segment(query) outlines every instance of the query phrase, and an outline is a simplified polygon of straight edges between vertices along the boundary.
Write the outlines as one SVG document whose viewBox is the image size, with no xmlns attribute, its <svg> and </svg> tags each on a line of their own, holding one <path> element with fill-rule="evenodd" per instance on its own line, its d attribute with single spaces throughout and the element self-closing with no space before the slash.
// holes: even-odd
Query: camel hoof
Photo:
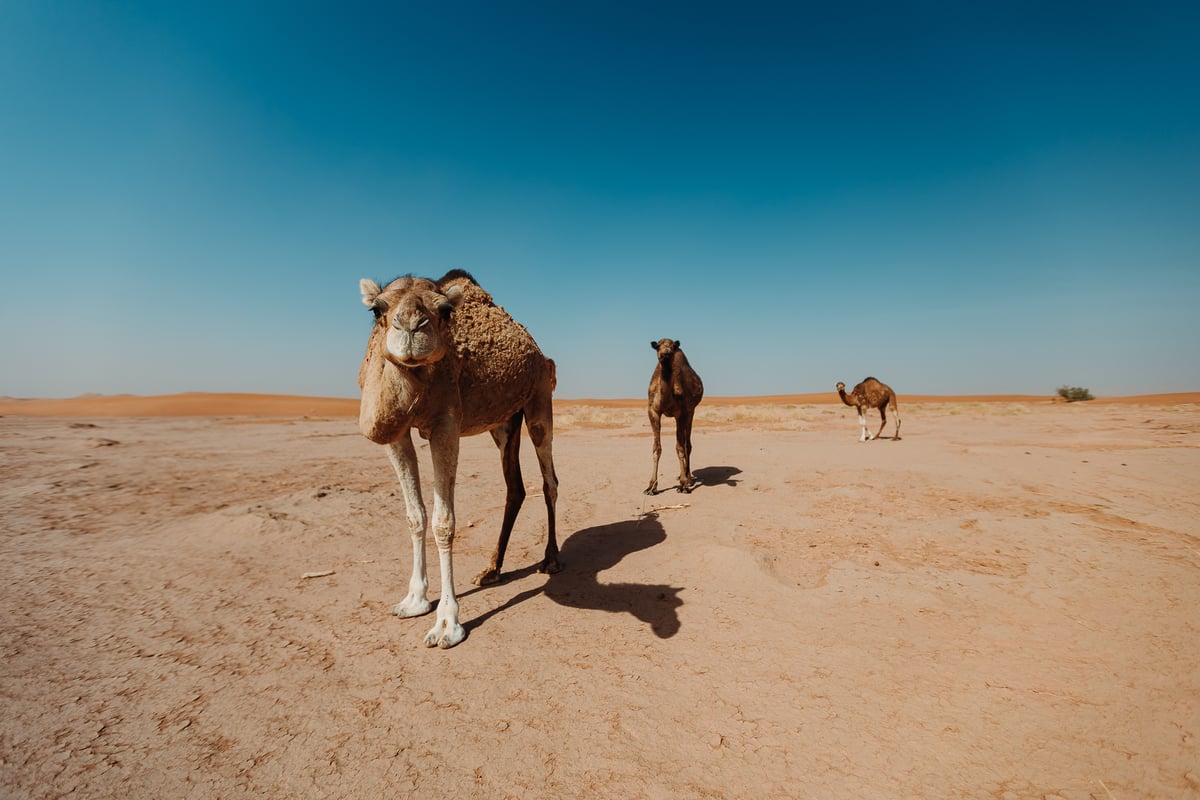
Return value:
<svg viewBox="0 0 1200 800">
<path fill-rule="evenodd" d="M 677 493 L 688 493 L 690 494 L 693 488 L 692 486 L 683 486 L 681 485 L 677 487 Z"/>
<path fill-rule="evenodd" d="M 409 618 L 423 615 L 429 612 L 432 608 L 432 603 L 428 600 L 424 598 L 419 598 L 407 597 L 393 607 L 392 613 L 401 618 Z"/>
<path fill-rule="evenodd" d="M 456 623 L 449 625 L 440 621 L 429 631 L 424 640 L 425 647 L 438 647 L 442 649 L 447 649 L 460 643 L 465 637 L 465 631 L 460 624 Z"/>
<path fill-rule="evenodd" d="M 652 496 L 657 494 L 657 486 L 652 486 L 644 490 L 644 494 Z"/>
<path fill-rule="evenodd" d="M 547 558 L 539 565 L 538 570 L 540 573 L 551 574 L 557 573 L 561 570 L 561 566 L 556 558 Z"/>
<path fill-rule="evenodd" d="M 472 583 L 479 586 L 486 586 L 499 584 L 502 580 L 501 573 L 496 568 L 488 568 L 478 574 L 472 579 Z"/>
</svg>

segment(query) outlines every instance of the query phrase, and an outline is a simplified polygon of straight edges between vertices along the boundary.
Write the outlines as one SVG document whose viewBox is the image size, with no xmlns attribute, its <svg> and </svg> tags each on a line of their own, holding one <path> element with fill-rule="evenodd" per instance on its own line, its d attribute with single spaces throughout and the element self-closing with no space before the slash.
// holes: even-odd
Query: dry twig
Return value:
<svg viewBox="0 0 1200 800">
<path fill-rule="evenodd" d="M 323 577 L 335 574 L 335 570 L 329 569 L 330 570 L 307 572 L 301 575 L 301 579 L 307 579 Z"/>
</svg>

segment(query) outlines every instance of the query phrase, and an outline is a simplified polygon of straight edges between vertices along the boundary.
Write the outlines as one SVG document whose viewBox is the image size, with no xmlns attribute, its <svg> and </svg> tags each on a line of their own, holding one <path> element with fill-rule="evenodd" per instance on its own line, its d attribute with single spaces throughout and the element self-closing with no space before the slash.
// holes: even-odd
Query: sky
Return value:
<svg viewBox="0 0 1200 800">
<path fill-rule="evenodd" d="M 254 392 L 357 397 L 356 375 L 373 317 L 361 304 L 357 281 L 469 270 L 557 362 L 559 398 L 641 398 L 654 368 L 651 340 L 677 338 L 712 397 L 823 392 L 874 374 L 900 394 L 1051 394 L 1061 385 L 1083 386 L 1100 396 L 1200 390 L 1200 5 L 1193 3 L 893 2 L 822 3 L 490 2 L 75 2 L 4 0 L 0 15 L 0 396 L 67 397 L 88 393 Z"/>
</svg>

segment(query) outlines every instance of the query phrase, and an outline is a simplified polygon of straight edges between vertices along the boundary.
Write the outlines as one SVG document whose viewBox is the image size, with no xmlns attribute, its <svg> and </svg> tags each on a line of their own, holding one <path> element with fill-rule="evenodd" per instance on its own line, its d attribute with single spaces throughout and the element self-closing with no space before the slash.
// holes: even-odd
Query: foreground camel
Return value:
<svg viewBox="0 0 1200 800">
<path fill-rule="evenodd" d="M 479 586 L 499 582 L 507 543 L 525 494 L 519 459 L 521 421 L 525 419 L 539 462 L 548 517 L 548 539 L 540 571 L 559 571 L 555 516 L 558 483 L 552 459 L 552 394 L 555 384 L 555 363 L 544 356 L 526 329 L 510 317 L 468 273 L 455 269 L 436 282 L 410 276 L 398 278 L 383 288 L 367 278 L 359 282 L 363 303 L 374 311 L 376 320 L 359 373 L 361 396 L 359 428 L 369 440 L 384 445 L 402 487 L 413 548 L 413 570 L 406 597 L 392 609 L 400 618 L 422 615 L 431 610 L 425 554 L 426 515 L 411 430 L 429 441 L 434 473 L 433 532 L 439 555 L 442 586 L 435 624 L 425 637 L 425 646 L 452 647 L 464 638 L 454 586 L 452 548 L 455 529 L 454 496 L 460 437 L 489 431 L 501 453 L 507 492 L 499 540 L 489 567 L 473 579 Z"/>
<path fill-rule="evenodd" d="M 645 494 L 652 495 L 657 493 L 659 463 L 661 452 L 661 415 L 676 418 L 676 449 L 680 465 L 678 492 L 690 493 L 696 480 L 690 468 L 691 436 L 694 413 L 703 396 L 703 384 L 697 373 L 692 369 L 677 340 L 665 339 L 650 343 L 657 354 L 657 364 L 652 375 L 648 391 L 648 413 L 654 438 L 652 475 Z"/>
<path fill-rule="evenodd" d="M 845 390 L 845 383 L 838 381 L 836 388 L 843 403 L 857 409 L 861 430 L 860 442 L 879 438 L 887 422 L 887 409 L 889 405 L 895 416 L 895 434 L 892 440 L 900 440 L 900 420 L 896 395 L 890 387 L 873 377 L 867 377 L 848 394 Z M 866 424 L 866 411 L 869 407 L 879 409 L 881 417 L 881 424 L 878 432 L 873 436 L 869 434 Z"/>
</svg>

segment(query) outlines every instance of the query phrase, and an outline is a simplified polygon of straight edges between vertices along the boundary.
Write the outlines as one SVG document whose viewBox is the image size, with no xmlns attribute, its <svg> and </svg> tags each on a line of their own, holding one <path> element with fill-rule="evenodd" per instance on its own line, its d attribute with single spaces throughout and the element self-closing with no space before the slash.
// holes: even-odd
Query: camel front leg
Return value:
<svg viewBox="0 0 1200 800">
<path fill-rule="evenodd" d="M 407 594 L 403 600 L 393 607 L 393 613 L 404 618 L 422 615 L 429 612 L 433 606 L 427 598 L 428 582 L 425 554 L 426 513 L 420 487 L 417 459 L 410 432 L 406 431 L 399 440 L 387 445 L 387 452 L 400 483 L 406 506 L 406 515 L 411 537 L 413 552 L 413 567 Z"/>
<path fill-rule="evenodd" d="M 437 609 L 435 623 L 424 639 L 425 646 L 445 648 L 453 647 L 465 638 L 465 632 L 459 621 L 459 607 L 454 588 L 453 559 L 452 550 L 455 531 L 454 492 L 459 451 L 459 432 L 456 424 L 447 424 L 430 434 L 430 448 L 433 459 L 435 493 L 433 519 L 433 532 L 438 551 L 441 575 L 441 594 Z"/>
<path fill-rule="evenodd" d="M 867 426 L 865 414 L 863 408 L 858 408 L 858 415 L 861 433 L 860 434 L 860 441 L 869 441 L 871 438 Z"/>
<path fill-rule="evenodd" d="M 648 486 L 643 494 L 652 495 L 657 493 L 659 463 L 661 454 L 661 415 L 650 410 L 649 415 L 653 438 L 652 461 L 652 475 Z"/>
</svg>

